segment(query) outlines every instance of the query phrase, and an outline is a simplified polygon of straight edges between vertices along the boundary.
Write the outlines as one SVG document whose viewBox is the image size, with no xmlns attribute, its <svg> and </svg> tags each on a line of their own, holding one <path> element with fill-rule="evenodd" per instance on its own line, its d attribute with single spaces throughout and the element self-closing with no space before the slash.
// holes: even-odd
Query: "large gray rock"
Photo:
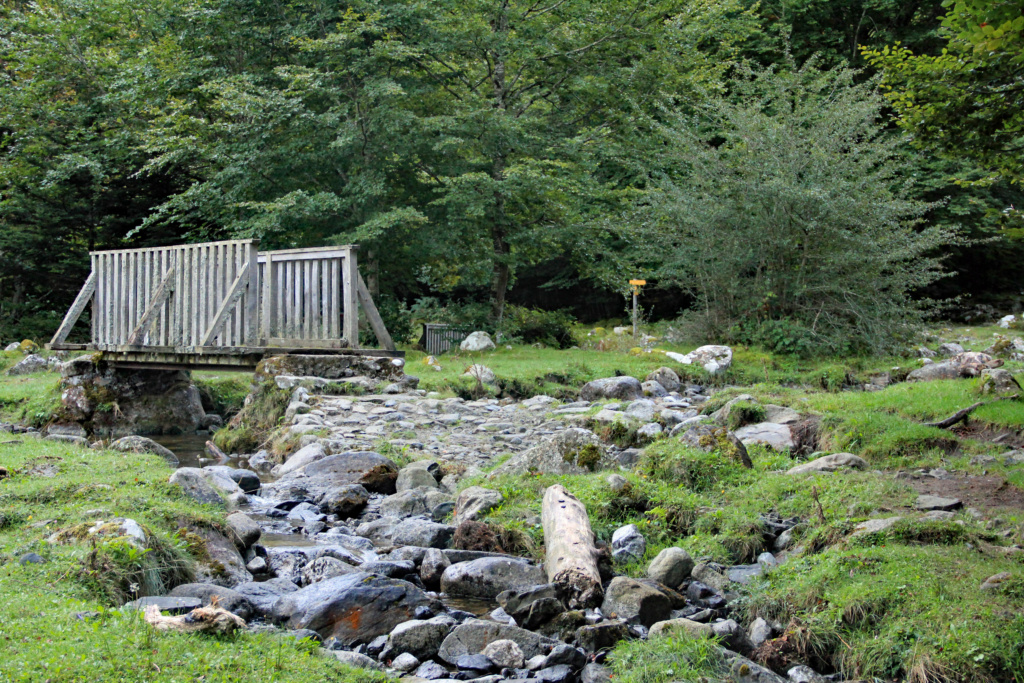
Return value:
<svg viewBox="0 0 1024 683">
<path fill-rule="evenodd" d="M 511 668 L 515 669 L 524 667 L 525 661 L 524 655 L 521 649 L 515 641 L 505 639 L 493 641 L 486 646 L 482 652 L 482 654 L 493 662 L 495 666 L 502 669 L 507 668 Z"/>
<path fill-rule="evenodd" d="M 209 482 L 203 471 L 198 468 L 185 467 L 177 469 L 169 478 L 169 483 L 179 486 L 185 495 L 201 503 L 224 507 L 224 500 L 217 491 Z"/>
<path fill-rule="evenodd" d="M 205 541 L 206 551 L 204 558 L 197 563 L 196 577 L 200 582 L 229 587 L 252 580 L 252 576 L 246 568 L 246 563 L 236 547 L 235 543 L 220 532 L 207 528 L 197 527 L 192 529 L 193 533 Z"/>
<path fill-rule="evenodd" d="M 407 489 L 386 497 L 380 504 L 380 515 L 391 516 L 401 519 L 417 515 L 429 514 L 430 509 L 424 489 Z"/>
<path fill-rule="evenodd" d="M 387 647 L 382 656 L 386 659 L 393 658 L 402 653 L 410 653 L 422 662 L 436 657 L 441 644 L 455 626 L 450 617 L 441 616 L 426 620 L 411 620 L 400 624 L 393 629 L 389 635 Z"/>
<path fill-rule="evenodd" d="M 394 493 L 398 469 L 392 461 L 377 453 L 368 451 L 352 451 L 329 456 L 311 463 L 298 470 L 290 472 L 277 481 L 264 487 L 267 495 L 272 496 L 277 492 L 304 491 L 307 497 L 314 499 L 322 498 L 330 491 L 344 485 L 358 484 L 370 492 L 389 494 Z"/>
<path fill-rule="evenodd" d="M 859 457 L 849 453 L 837 453 L 820 457 L 792 468 L 785 473 L 792 475 L 820 472 L 833 472 L 846 469 L 866 469 L 868 465 L 866 461 Z"/>
<path fill-rule="evenodd" d="M 986 369 L 994 369 L 1003 366 L 1003 361 L 981 352 L 960 352 L 946 361 L 928 364 L 908 374 L 907 381 L 928 381 L 946 379 L 956 379 L 962 377 L 980 377 Z"/>
<path fill-rule="evenodd" d="M 644 381 L 653 381 L 658 383 L 668 392 L 674 392 L 679 390 L 681 386 L 681 382 L 677 373 L 670 368 L 663 366 L 647 375 Z"/>
<path fill-rule="evenodd" d="M 648 572 L 648 577 L 674 590 L 678 589 L 690 576 L 695 564 L 688 552 L 680 548 L 670 547 L 662 550 L 649 565 Z"/>
<path fill-rule="evenodd" d="M 129 435 L 180 434 L 194 433 L 205 425 L 206 417 L 199 391 L 187 371 L 147 370 L 117 368 L 104 361 L 96 361 L 93 356 L 83 356 L 64 363 L 61 367 L 62 412 L 68 420 L 90 425 L 91 432 L 99 437 L 117 437 Z M 117 403 L 118 410 L 108 410 L 112 403 Z"/>
<path fill-rule="evenodd" d="M 744 445 L 762 444 L 770 447 L 777 451 L 791 450 L 795 445 L 789 426 L 770 422 L 764 422 L 742 427 L 736 430 L 735 435 Z"/>
<path fill-rule="evenodd" d="M 466 337 L 460 344 L 460 350 L 468 352 L 480 352 L 492 350 L 496 348 L 494 343 L 488 334 L 483 331 L 475 331 Z"/>
<path fill-rule="evenodd" d="M 541 472 L 553 474 L 583 474 L 601 469 L 618 468 L 618 462 L 608 455 L 607 448 L 593 432 L 580 428 L 570 428 L 559 431 L 547 438 L 539 445 L 514 455 L 490 474 L 490 478 L 508 474 L 522 475 L 531 472 Z"/>
<path fill-rule="evenodd" d="M 334 656 L 340 663 L 350 667 L 374 671 L 383 671 L 383 667 L 380 663 L 365 655 L 357 652 L 342 650 L 331 650 L 330 654 Z"/>
<path fill-rule="evenodd" d="M 580 393 L 580 399 L 586 401 L 595 401 L 603 399 L 634 400 L 643 397 L 642 383 L 634 377 L 622 376 L 599 379 L 589 382 L 582 387 Z"/>
<path fill-rule="evenodd" d="M 169 462 L 173 464 L 177 464 L 178 460 L 175 454 L 165 447 L 146 437 L 135 435 L 121 437 L 110 444 L 109 448 L 116 451 L 130 453 L 149 453 L 161 456 Z"/>
<path fill-rule="evenodd" d="M 263 582 L 248 582 L 234 586 L 234 591 L 248 599 L 253 610 L 253 614 L 264 617 L 272 613 L 275 606 L 281 598 L 290 593 L 297 591 L 298 587 L 292 582 L 285 579 L 276 578 Z"/>
<path fill-rule="evenodd" d="M 498 491 L 477 486 L 472 486 L 459 493 L 455 503 L 455 523 L 457 524 L 465 521 L 476 520 L 488 512 L 501 504 L 504 500 L 502 494 Z"/>
<path fill-rule="evenodd" d="M 255 610 L 248 597 L 230 588 L 202 583 L 190 583 L 180 585 L 171 590 L 169 595 L 173 597 L 189 597 L 201 599 L 204 605 L 209 605 L 216 599 L 217 606 L 230 612 L 247 621 L 255 615 Z"/>
<path fill-rule="evenodd" d="M 360 572 L 354 566 L 337 558 L 329 556 L 323 556 L 315 559 L 301 569 L 301 577 L 300 581 L 303 586 L 308 586 L 334 577 Z"/>
<path fill-rule="evenodd" d="M 546 582 L 546 576 L 540 568 L 526 562 L 507 558 L 487 557 L 476 560 L 454 564 L 445 569 L 441 578 L 441 591 L 455 596 L 493 600 L 505 590 L 519 591 Z"/>
<path fill-rule="evenodd" d="M 440 582 L 444 571 L 451 565 L 451 561 L 438 549 L 432 548 L 428 548 L 424 555 L 420 567 L 420 577 L 424 585 L 431 590 L 437 590 L 440 586 Z"/>
<path fill-rule="evenodd" d="M 635 623 L 639 623 L 650 628 L 654 623 L 670 618 L 672 607 L 670 599 L 663 593 L 653 588 L 631 578 L 620 576 L 613 578 L 607 589 L 601 608 L 603 614 L 609 617 L 617 617 Z"/>
<path fill-rule="evenodd" d="M 290 456 L 283 464 L 274 468 L 274 474 L 280 477 L 294 471 L 300 470 L 310 464 L 328 456 L 322 443 L 318 441 L 301 448 Z"/>
<path fill-rule="evenodd" d="M 20 375 L 29 374 L 46 370 L 48 366 L 47 360 L 41 356 L 33 354 L 28 356 L 12 367 L 7 372 L 8 375 Z"/>
<path fill-rule="evenodd" d="M 399 471 L 396 481 L 396 491 L 401 492 L 422 487 L 437 488 L 439 485 L 437 479 L 426 469 L 422 467 L 412 466 L 408 466 Z"/>
<path fill-rule="evenodd" d="M 370 496 L 369 492 L 362 486 L 358 484 L 349 484 L 336 487 L 324 493 L 318 502 L 321 511 L 327 514 L 334 514 L 343 519 L 358 515 L 366 506 Z"/>
<path fill-rule="evenodd" d="M 616 562 L 623 563 L 642 559 L 646 551 L 646 540 L 634 523 L 619 528 L 612 535 L 612 552 L 613 558 Z"/>
<path fill-rule="evenodd" d="M 244 551 L 260 540 L 262 531 L 258 523 L 244 513 L 237 512 L 227 516 L 226 521 L 228 528 L 233 532 L 235 541 L 240 550 Z"/>
<path fill-rule="evenodd" d="M 284 597 L 275 609 L 275 617 L 292 629 L 306 628 L 316 631 L 325 639 L 333 637 L 346 646 L 368 642 L 377 636 L 389 633 L 399 624 L 413 619 L 417 608 L 424 607 L 436 610 L 440 607 L 421 590 L 407 582 L 359 572 L 330 578 L 301 589 Z"/>
<path fill-rule="evenodd" d="M 427 548 L 448 548 L 455 531 L 455 527 L 423 519 L 413 518 L 402 521 L 395 525 L 390 532 L 390 541 L 397 546 L 413 546 Z"/>
<path fill-rule="evenodd" d="M 545 655 L 559 642 L 524 629 L 494 622 L 473 619 L 466 621 L 455 628 L 443 641 L 437 657 L 453 665 L 461 655 L 482 653 L 489 643 L 499 640 L 511 640 L 519 646 L 526 660 L 538 655 Z"/>
</svg>

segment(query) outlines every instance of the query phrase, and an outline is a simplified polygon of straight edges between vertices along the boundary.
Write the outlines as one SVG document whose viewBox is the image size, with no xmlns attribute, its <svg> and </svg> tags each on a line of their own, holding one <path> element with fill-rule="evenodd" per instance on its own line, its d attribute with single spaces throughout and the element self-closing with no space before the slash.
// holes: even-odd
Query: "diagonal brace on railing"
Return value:
<svg viewBox="0 0 1024 683">
<path fill-rule="evenodd" d="M 250 270 L 254 265 L 252 261 L 246 261 L 233 282 L 226 296 L 202 338 L 200 346 L 207 346 L 221 331 L 225 324 L 232 309 L 244 293 L 250 282 L 252 274 Z"/>
<path fill-rule="evenodd" d="M 174 289 L 174 277 L 175 269 L 172 265 L 162 279 L 152 299 L 149 303 L 138 324 L 127 339 L 127 345 L 134 345 L 147 334 L 156 318 L 158 311 L 163 305 Z"/>
<path fill-rule="evenodd" d="M 76 298 L 50 343 L 51 345 L 64 343 L 71 330 L 95 292 L 97 283 L 97 276 L 95 271 L 92 271 L 86 281 Z"/>
</svg>

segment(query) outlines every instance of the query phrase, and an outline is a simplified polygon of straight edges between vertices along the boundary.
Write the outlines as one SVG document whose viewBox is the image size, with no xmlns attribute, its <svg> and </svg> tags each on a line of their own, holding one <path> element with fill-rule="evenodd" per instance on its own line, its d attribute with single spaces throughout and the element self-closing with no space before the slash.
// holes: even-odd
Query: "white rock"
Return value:
<svg viewBox="0 0 1024 683">
<path fill-rule="evenodd" d="M 488 334 L 482 331 L 475 331 L 469 335 L 461 342 L 460 347 L 461 351 L 474 352 L 479 352 L 493 350 L 496 348 L 494 343 Z"/>
<path fill-rule="evenodd" d="M 494 384 L 496 380 L 496 375 L 491 369 L 486 366 L 479 364 L 473 364 L 462 376 L 470 377 L 484 384 Z"/>
<path fill-rule="evenodd" d="M 696 364 L 700 365 L 710 374 L 716 374 L 730 368 L 732 361 L 733 353 L 731 347 L 720 345 L 705 345 L 685 355 L 672 352 L 665 352 L 669 358 L 686 365 Z"/>
<path fill-rule="evenodd" d="M 794 475 L 815 472 L 832 472 L 843 469 L 866 469 L 868 463 L 861 458 L 849 453 L 838 453 L 820 457 L 812 461 L 794 467 L 787 471 L 787 474 Z"/>
<path fill-rule="evenodd" d="M 998 326 L 1002 328 L 1009 328 L 1010 324 L 1016 320 L 1016 315 L 1007 315 L 1000 319 Z"/>
</svg>

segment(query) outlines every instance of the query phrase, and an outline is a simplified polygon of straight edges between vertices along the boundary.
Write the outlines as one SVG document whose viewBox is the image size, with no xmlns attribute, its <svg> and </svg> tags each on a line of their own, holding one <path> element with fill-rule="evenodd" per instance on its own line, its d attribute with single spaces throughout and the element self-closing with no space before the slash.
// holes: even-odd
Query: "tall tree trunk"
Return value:
<svg viewBox="0 0 1024 683">
<path fill-rule="evenodd" d="M 506 155 L 499 142 L 492 162 L 492 178 L 498 186 L 494 194 L 494 214 L 491 230 L 493 249 L 493 273 L 491 297 L 492 307 L 492 319 L 497 322 L 501 320 L 510 277 L 510 265 L 508 260 L 510 249 L 507 239 L 508 228 L 504 197 L 502 191 L 501 184 L 505 179 Z M 494 91 L 495 109 L 503 116 L 507 112 L 504 51 L 492 53 L 493 69 L 491 78 Z M 508 34 L 508 0 L 502 0 L 493 30 L 503 37 Z"/>
</svg>

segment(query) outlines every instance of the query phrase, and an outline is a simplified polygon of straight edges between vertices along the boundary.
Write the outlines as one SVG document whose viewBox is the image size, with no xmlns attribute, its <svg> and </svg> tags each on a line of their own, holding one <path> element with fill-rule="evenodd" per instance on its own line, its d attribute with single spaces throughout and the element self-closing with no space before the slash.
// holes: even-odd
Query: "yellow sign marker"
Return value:
<svg viewBox="0 0 1024 683">
<path fill-rule="evenodd" d="M 633 279 L 629 281 L 629 285 L 639 286 L 647 285 L 646 280 L 640 279 Z"/>
</svg>

